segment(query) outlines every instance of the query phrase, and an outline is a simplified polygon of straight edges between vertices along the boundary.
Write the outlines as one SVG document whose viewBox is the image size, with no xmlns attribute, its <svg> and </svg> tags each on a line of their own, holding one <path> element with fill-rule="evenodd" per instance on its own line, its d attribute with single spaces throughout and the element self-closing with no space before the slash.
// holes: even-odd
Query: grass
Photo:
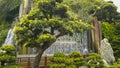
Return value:
<svg viewBox="0 0 120 68">
<path fill-rule="evenodd" d="M 7 65 L 5 66 L 0 66 L 0 68 L 20 68 L 19 65 Z"/>
</svg>

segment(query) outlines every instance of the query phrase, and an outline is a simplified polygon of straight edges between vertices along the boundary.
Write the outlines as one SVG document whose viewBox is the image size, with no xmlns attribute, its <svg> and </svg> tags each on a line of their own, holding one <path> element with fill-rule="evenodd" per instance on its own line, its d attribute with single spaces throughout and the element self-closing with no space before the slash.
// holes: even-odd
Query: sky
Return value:
<svg viewBox="0 0 120 68">
<path fill-rule="evenodd" d="M 116 6 L 118 7 L 118 11 L 120 12 L 120 0 L 111 0 L 109 1 L 113 1 Z M 105 0 L 108 1 L 110 0 Z"/>
</svg>

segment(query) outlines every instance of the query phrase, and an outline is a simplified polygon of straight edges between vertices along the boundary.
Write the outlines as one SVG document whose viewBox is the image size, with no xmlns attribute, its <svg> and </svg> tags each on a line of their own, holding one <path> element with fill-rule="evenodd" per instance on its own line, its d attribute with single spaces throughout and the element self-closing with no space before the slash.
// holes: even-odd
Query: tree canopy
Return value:
<svg viewBox="0 0 120 68">
<path fill-rule="evenodd" d="M 22 43 L 27 46 L 30 46 L 30 44 L 34 42 L 37 43 L 37 41 L 38 40 L 38 43 L 41 41 L 41 43 L 47 42 L 48 40 L 51 41 L 51 39 L 59 38 L 57 37 L 62 36 L 66 34 L 71 34 L 71 35 L 75 32 L 80 32 L 86 29 L 88 29 L 92 27 L 86 23 L 85 23 L 81 21 L 76 17 L 71 16 L 72 12 L 69 10 L 71 10 L 70 7 L 65 4 L 56 2 L 54 1 L 44 1 L 42 2 L 38 2 L 38 5 L 36 9 L 36 7 L 31 10 L 29 14 L 25 15 L 21 18 L 20 22 L 18 23 L 17 24 L 14 31 L 15 31 L 16 40 L 18 39 L 22 39 L 17 41 L 20 43 Z M 45 45 L 43 44 L 34 44 L 35 47 L 36 46 L 40 45 L 38 46 Z M 31 46 L 33 46 L 33 44 L 32 44 Z M 50 39 L 47 38 L 52 38 Z M 37 40 L 36 40 L 34 39 L 38 39 Z M 41 38 L 42 40 L 40 40 Z"/>
<path fill-rule="evenodd" d="M 22 0 L 0 0 L 0 23 L 5 17 L 6 19 L 6 17 L 8 13 L 9 12 L 14 9 L 21 4 Z"/>
<path fill-rule="evenodd" d="M 61 37 L 59 36 L 67 35 L 67 34 L 71 35 L 76 32 L 78 32 L 78 33 L 83 31 L 84 30 L 90 29 L 94 28 L 90 25 L 86 23 L 81 21 L 78 17 L 77 14 L 74 13 L 75 14 L 73 17 L 72 13 L 73 15 L 72 9 L 68 6 L 70 5 L 65 4 L 62 0 L 41 0 L 37 1 L 34 7 L 28 14 L 23 16 L 20 20 L 21 21 L 17 23 L 14 30 L 15 33 L 16 45 L 20 45 L 32 47 L 37 47 L 39 51 L 38 52 L 37 56 L 36 57 L 35 63 L 33 68 L 38 68 L 39 61 L 41 56 L 44 51 L 45 50 L 55 42 L 57 38 Z"/>
<path fill-rule="evenodd" d="M 113 3 L 112 1 L 104 2 L 106 1 L 100 0 L 83 0 L 85 1 L 81 0 L 73 0 L 75 1 L 71 0 L 66 0 L 65 2 L 69 4 L 67 5 L 71 5 L 70 6 L 73 10 L 73 12 L 77 13 L 79 17 L 82 21 L 89 22 L 89 23 L 92 22 L 94 16 L 96 16 L 97 17 L 99 21 L 113 23 L 119 22 L 120 20 L 119 21 L 120 15 L 120 14 L 117 10 L 117 8 Z"/>
</svg>

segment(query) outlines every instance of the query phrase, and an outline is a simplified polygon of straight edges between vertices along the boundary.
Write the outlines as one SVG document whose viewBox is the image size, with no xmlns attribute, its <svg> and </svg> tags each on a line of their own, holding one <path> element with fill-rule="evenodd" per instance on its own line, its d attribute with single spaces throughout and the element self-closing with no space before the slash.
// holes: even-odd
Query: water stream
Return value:
<svg viewBox="0 0 120 68">
<path fill-rule="evenodd" d="M 8 32 L 7 36 L 4 43 L 2 44 L 5 45 L 13 45 L 14 40 L 13 42 L 14 35 L 12 27 Z"/>
<path fill-rule="evenodd" d="M 82 33 L 74 33 L 72 37 L 68 35 L 61 37 L 50 47 L 43 53 L 46 54 L 53 54 L 57 52 L 62 52 L 67 54 L 73 51 L 78 51 L 82 53 L 83 54 L 84 54 L 88 53 L 87 40 L 87 34 L 85 31 Z"/>
<path fill-rule="evenodd" d="M 23 16 L 21 15 L 27 14 L 33 5 L 31 1 L 32 0 L 25 0 L 25 2 L 20 5 L 19 10 L 19 16 L 15 18 L 15 21 L 14 19 L 13 24 L 14 24 L 19 21 L 17 20 L 19 19 Z M 10 28 L 8 32 L 7 36 L 4 43 L 2 44 L 5 45 L 13 45 L 14 43 L 14 35 L 13 31 L 14 27 L 12 28 Z"/>
</svg>

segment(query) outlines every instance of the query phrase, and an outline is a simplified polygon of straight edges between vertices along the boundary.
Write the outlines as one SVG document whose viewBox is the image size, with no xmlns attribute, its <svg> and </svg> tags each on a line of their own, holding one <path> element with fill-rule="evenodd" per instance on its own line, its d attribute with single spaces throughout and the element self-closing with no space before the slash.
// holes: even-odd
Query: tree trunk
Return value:
<svg viewBox="0 0 120 68">
<path fill-rule="evenodd" d="M 39 66 L 41 59 L 42 55 L 46 49 L 50 47 L 55 41 L 53 43 L 49 43 L 45 42 L 43 46 L 39 48 L 38 49 L 37 56 L 36 54 L 35 60 L 33 66 L 33 68 L 39 68 Z"/>
<path fill-rule="evenodd" d="M 35 58 L 34 65 L 33 63 L 33 68 L 39 68 L 39 64 L 43 53 L 45 51 L 43 49 L 39 48 L 38 52 Z"/>
</svg>

